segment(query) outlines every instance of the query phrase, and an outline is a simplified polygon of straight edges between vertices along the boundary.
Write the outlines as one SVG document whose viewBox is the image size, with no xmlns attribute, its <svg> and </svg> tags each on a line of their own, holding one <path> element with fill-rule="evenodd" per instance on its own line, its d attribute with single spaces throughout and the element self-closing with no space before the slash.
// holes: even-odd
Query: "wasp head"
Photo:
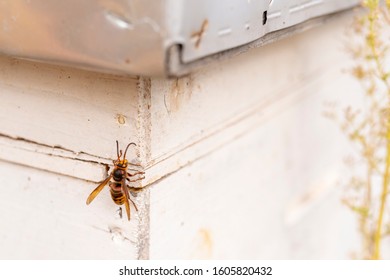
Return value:
<svg viewBox="0 0 390 280">
<path fill-rule="evenodd" d="M 128 161 L 125 159 L 116 159 L 118 160 L 114 160 L 113 162 L 115 166 L 122 168 L 126 168 L 128 164 Z"/>
<path fill-rule="evenodd" d="M 128 144 L 123 155 L 123 158 L 121 158 L 122 156 L 122 150 L 119 150 L 119 146 L 118 141 L 116 141 L 117 149 L 117 160 L 113 161 L 114 165 L 119 167 L 122 168 L 126 168 L 128 164 L 128 162 L 126 158 L 126 154 L 128 149 L 130 145 L 136 145 L 136 144 L 132 142 Z"/>
</svg>

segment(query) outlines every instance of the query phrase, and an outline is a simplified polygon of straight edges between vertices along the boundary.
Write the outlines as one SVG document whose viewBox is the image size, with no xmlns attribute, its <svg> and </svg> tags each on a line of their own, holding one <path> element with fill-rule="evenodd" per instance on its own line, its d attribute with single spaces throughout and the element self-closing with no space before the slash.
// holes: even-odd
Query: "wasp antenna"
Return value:
<svg viewBox="0 0 390 280">
<path fill-rule="evenodd" d="M 117 152 L 118 160 L 120 158 L 119 149 L 119 144 L 117 139 L 116 142 Z"/>
<path fill-rule="evenodd" d="M 128 144 L 125 150 L 125 152 L 123 158 L 124 160 L 126 158 L 126 154 L 128 149 L 130 145 L 134 145 L 137 146 L 136 143 L 132 142 Z"/>
</svg>

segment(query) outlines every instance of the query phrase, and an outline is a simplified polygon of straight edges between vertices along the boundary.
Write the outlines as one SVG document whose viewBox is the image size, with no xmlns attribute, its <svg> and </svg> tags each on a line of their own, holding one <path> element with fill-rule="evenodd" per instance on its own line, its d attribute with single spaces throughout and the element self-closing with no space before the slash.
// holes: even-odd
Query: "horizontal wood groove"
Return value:
<svg viewBox="0 0 390 280">
<path fill-rule="evenodd" d="M 95 156 L 82 152 L 75 152 L 65 148 L 59 147 L 51 146 L 26 139 L 0 134 L 0 159 L 6 161 L 56 173 L 89 181 L 96 182 L 100 181 L 107 173 L 107 169 L 110 163 L 111 165 L 111 160 Z"/>
</svg>

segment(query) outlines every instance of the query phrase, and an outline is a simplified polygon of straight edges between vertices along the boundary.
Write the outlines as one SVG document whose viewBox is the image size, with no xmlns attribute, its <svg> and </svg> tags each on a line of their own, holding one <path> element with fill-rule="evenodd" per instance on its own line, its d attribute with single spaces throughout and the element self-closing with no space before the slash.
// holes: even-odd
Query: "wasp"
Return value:
<svg viewBox="0 0 390 280">
<path fill-rule="evenodd" d="M 114 202 L 118 205 L 125 205 L 128 220 L 130 220 L 130 201 L 134 206 L 137 212 L 139 210 L 133 200 L 130 199 L 129 191 L 134 192 L 140 191 L 140 188 L 137 188 L 129 186 L 128 183 L 135 182 L 139 181 L 145 178 L 144 176 L 144 172 L 134 168 L 130 168 L 129 165 L 140 168 L 143 166 L 133 163 L 129 163 L 126 158 L 126 154 L 129 147 L 136 144 L 132 142 L 128 144 L 126 148 L 122 159 L 122 150 L 119 150 L 119 146 L 118 141 L 116 141 L 117 153 L 117 159 L 113 161 L 114 168 L 108 177 L 99 184 L 92 192 L 88 197 L 85 204 L 89 205 L 102 190 L 107 184 L 110 188 L 111 197 Z M 128 171 L 128 169 L 134 172 Z"/>
</svg>

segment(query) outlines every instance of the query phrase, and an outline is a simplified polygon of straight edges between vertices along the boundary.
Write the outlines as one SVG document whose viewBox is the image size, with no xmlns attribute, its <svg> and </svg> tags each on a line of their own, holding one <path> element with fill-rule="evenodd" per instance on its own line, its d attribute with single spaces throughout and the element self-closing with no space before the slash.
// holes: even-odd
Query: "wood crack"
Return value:
<svg viewBox="0 0 390 280">
<path fill-rule="evenodd" d="M 89 181 L 98 182 L 107 175 L 107 171 L 111 163 L 111 159 L 99 157 L 83 152 L 77 152 L 61 147 L 54 145 L 53 146 L 21 137 L 17 137 L 1 133 L 0 134 L 0 159 L 6 161 L 56 173 Z"/>
</svg>

